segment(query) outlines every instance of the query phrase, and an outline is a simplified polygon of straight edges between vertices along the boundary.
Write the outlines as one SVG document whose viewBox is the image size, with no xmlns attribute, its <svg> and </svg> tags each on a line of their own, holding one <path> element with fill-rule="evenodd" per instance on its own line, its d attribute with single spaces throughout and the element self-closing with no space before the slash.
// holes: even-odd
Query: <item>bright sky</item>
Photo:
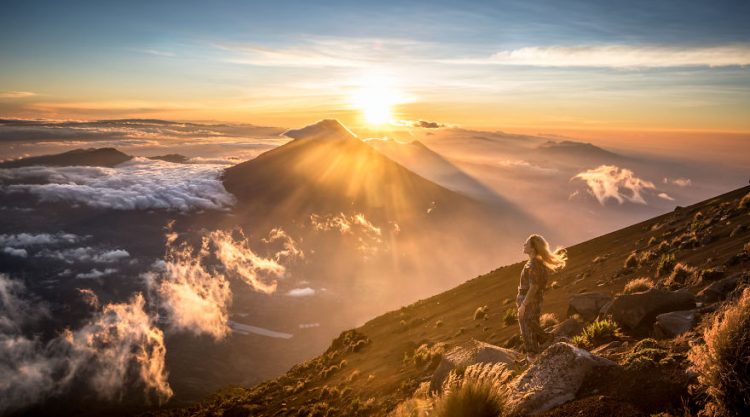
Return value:
<svg viewBox="0 0 750 417">
<path fill-rule="evenodd" d="M 376 2 L 336 1 L 276 1 L 124 1 L 112 2 L 6 1 L 0 14 L 0 117 L 29 117 L 86 119 L 136 117 L 230 121 L 282 126 L 298 126 L 331 116 L 350 124 L 387 122 L 397 120 L 427 120 L 470 127 L 542 132 L 683 130 L 750 133 L 750 1 L 600 1 L 596 0 L 548 1 L 435 1 L 413 2 L 382 0 Z"/>
</svg>

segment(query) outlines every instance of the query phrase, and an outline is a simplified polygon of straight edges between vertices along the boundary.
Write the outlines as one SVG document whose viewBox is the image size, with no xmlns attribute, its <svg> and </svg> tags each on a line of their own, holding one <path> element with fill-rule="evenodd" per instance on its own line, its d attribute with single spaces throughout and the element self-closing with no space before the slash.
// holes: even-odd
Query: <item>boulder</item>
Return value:
<svg viewBox="0 0 750 417">
<path fill-rule="evenodd" d="M 586 379 L 605 368 L 617 366 L 614 362 L 592 354 L 585 350 L 563 342 L 559 342 L 547 348 L 529 368 L 515 379 L 509 383 L 507 410 L 509 415 L 535 415 L 575 399 L 576 394 Z"/>
<path fill-rule="evenodd" d="M 573 318 L 569 318 L 550 328 L 550 332 L 557 338 L 571 338 L 576 335 L 577 335 L 583 330 L 584 324 L 581 322 Z"/>
<path fill-rule="evenodd" d="M 657 315 L 675 311 L 695 309 L 695 297 L 687 291 L 669 291 L 662 289 L 652 288 L 646 291 L 632 294 L 618 295 L 602 313 L 609 315 L 622 326 L 633 329 L 643 326 L 651 327 Z"/>
<path fill-rule="evenodd" d="M 578 314 L 586 321 L 594 320 L 596 318 L 603 306 L 613 299 L 611 296 L 607 294 L 594 292 L 589 292 L 570 296 L 567 314 L 568 318 L 574 314 Z"/>
<path fill-rule="evenodd" d="M 744 274 L 740 272 L 714 282 L 702 290 L 698 294 L 698 299 L 705 303 L 710 303 L 722 300 L 737 287 Z"/>
<path fill-rule="evenodd" d="M 669 338 L 677 336 L 690 330 L 696 322 L 699 313 L 695 310 L 685 310 L 683 311 L 676 311 L 657 315 L 655 324 L 654 325 L 654 332 L 657 337 L 664 338 Z"/>
<path fill-rule="evenodd" d="M 433 374 L 430 385 L 430 391 L 440 391 L 445 380 L 452 370 L 461 371 L 470 365 L 482 363 L 501 363 L 507 366 L 508 369 L 515 369 L 522 356 L 516 351 L 507 349 L 472 339 L 467 342 L 450 350 L 447 354 L 445 354 Z"/>
</svg>

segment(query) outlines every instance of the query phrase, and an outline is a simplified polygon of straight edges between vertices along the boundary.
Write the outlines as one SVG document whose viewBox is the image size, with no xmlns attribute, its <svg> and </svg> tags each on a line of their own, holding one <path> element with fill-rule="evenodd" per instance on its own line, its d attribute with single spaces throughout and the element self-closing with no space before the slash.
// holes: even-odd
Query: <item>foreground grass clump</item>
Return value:
<svg viewBox="0 0 750 417">
<path fill-rule="evenodd" d="M 436 401 L 434 412 L 430 416 L 439 417 L 498 417 L 502 416 L 504 405 L 504 398 L 500 395 L 492 384 L 488 382 L 473 380 L 466 380 L 459 388 L 447 392 Z"/>
<path fill-rule="evenodd" d="M 623 364 L 627 370 L 638 371 L 649 368 L 653 368 L 657 366 L 661 360 L 667 356 L 668 352 L 659 346 L 657 340 L 650 338 L 646 338 L 636 343 L 630 353 L 625 356 Z"/>
<path fill-rule="evenodd" d="M 649 278 L 645 277 L 641 277 L 630 280 L 625 286 L 623 290 L 623 294 L 631 294 L 646 291 L 654 286 L 653 281 Z"/>
<path fill-rule="evenodd" d="M 750 415 L 750 288 L 746 288 L 736 303 L 729 303 L 712 317 L 703 332 L 704 344 L 693 345 L 689 353 L 688 358 L 692 364 L 691 369 L 698 374 L 699 389 L 706 395 L 707 399 L 704 410 L 705 415 L 713 417 L 737 417 Z"/>
<path fill-rule="evenodd" d="M 619 326 L 613 321 L 609 319 L 602 320 L 597 320 L 585 327 L 580 335 L 573 337 L 571 341 L 574 345 L 587 349 L 591 349 L 619 338 L 620 332 Z"/>
</svg>

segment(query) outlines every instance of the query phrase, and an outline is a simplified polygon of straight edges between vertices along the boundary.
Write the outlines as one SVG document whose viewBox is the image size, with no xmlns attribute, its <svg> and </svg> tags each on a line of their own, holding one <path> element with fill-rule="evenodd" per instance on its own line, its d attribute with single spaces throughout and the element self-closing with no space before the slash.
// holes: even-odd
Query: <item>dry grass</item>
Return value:
<svg viewBox="0 0 750 417">
<path fill-rule="evenodd" d="M 627 258 L 624 263 L 624 268 L 628 269 L 632 269 L 637 268 L 639 264 L 639 260 L 638 256 L 636 252 L 632 252 Z"/>
<path fill-rule="evenodd" d="M 486 305 L 484 306 L 478 307 L 475 311 L 474 316 L 474 320 L 478 320 L 485 319 L 487 318 L 488 306 Z"/>
<path fill-rule="evenodd" d="M 677 263 L 674 267 L 671 273 L 667 278 L 664 283 L 666 287 L 672 288 L 676 288 L 684 286 L 691 283 L 692 279 L 696 273 L 695 269 L 685 264 L 681 263 Z"/>
<path fill-rule="evenodd" d="M 631 280 L 625 285 L 623 290 L 623 294 L 631 294 L 646 291 L 654 286 L 654 282 L 650 278 L 644 277 L 640 277 Z"/>
<path fill-rule="evenodd" d="M 705 415 L 715 417 L 736 417 L 750 415 L 750 288 L 746 288 L 736 303 L 728 303 L 710 319 L 703 332 L 704 344 L 696 344 L 691 348 L 688 357 L 692 364 L 691 369 L 698 374 L 699 389 L 706 395 L 707 399 L 704 410 Z"/>
<path fill-rule="evenodd" d="M 747 209 L 749 206 L 750 208 L 750 193 L 747 193 L 740 201 L 738 207 L 741 209 Z"/>
<path fill-rule="evenodd" d="M 551 327 L 554 326 L 559 323 L 559 321 L 557 317 L 554 313 L 545 313 L 540 316 L 540 325 L 544 328 L 546 329 Z"/>
</svg>

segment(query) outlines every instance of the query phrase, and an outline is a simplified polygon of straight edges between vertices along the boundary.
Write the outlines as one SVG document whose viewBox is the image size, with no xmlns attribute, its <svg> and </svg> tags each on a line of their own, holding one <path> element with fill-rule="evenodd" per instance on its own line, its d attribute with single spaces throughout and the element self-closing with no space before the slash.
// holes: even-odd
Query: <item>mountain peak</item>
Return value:
<svg viewBox="0 0 750 417">
<path fill-rule="evenodd" d="M 358 137 L 336 119 L 324 119 L 299 129 L 290 129 L 283 133 L 283 135 L 294 139 L 354 139 Z"/>
</svg>

